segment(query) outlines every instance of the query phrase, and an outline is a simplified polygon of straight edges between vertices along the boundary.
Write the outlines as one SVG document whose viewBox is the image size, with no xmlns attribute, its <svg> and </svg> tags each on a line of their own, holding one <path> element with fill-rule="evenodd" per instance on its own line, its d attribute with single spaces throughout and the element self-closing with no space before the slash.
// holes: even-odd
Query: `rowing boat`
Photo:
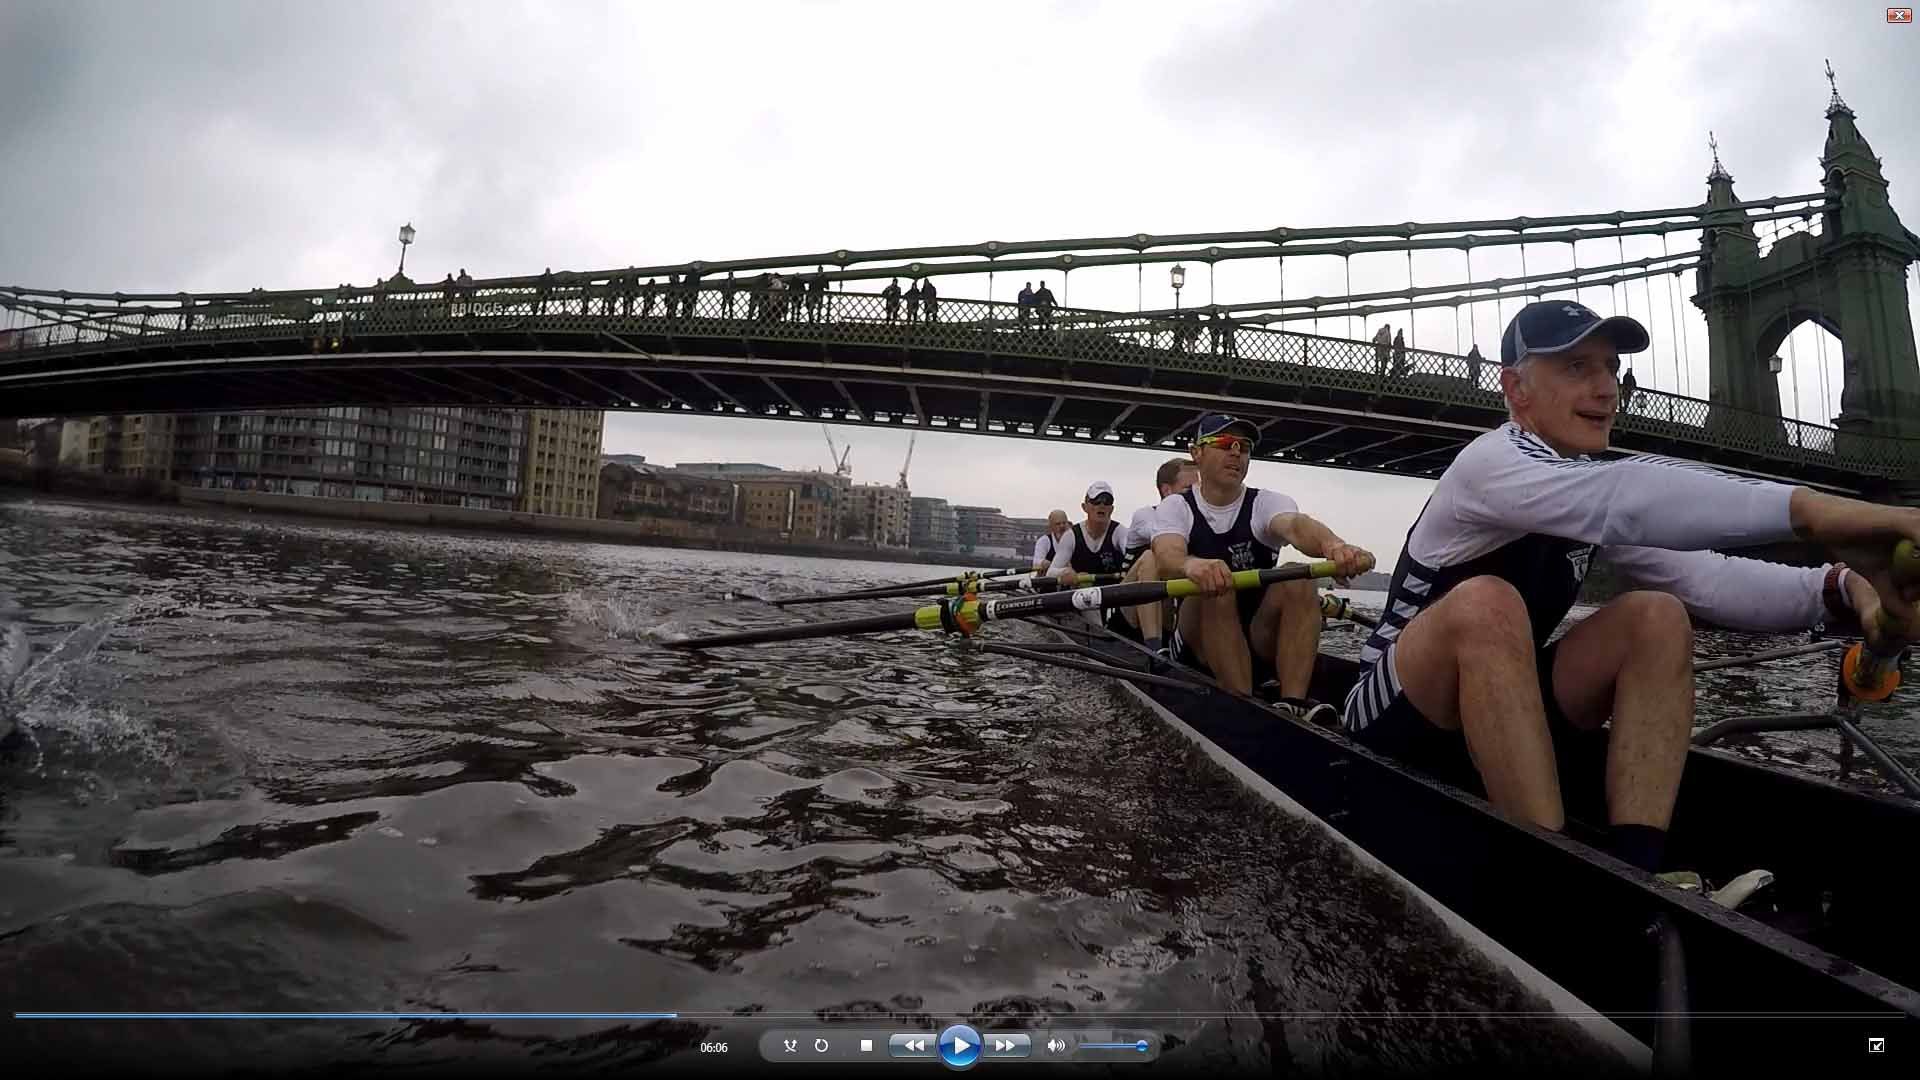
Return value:
<svg viewBox="0 0 1920 1080">
<path fill-rule="evenodd" d="M 1662 1075 L 1691 1074 L 1695 1060 L 1712 1071 L 1889 1066 L 1920 1047 L 1920 944 L 1910 910 L 1920 893 L 1920 873 L 1910 857 L 1920 833 L 1920 782 L 1843 715 L 1735 718 L 1695 735 L 1669 834 L 1668 861 L 1722 883 L 1759 868 L 1772 874 L 1772 885 L 1735 910 L 1668 884 L 1601 852 L 1605 735 L 1566 747 L 1565 776 L 1586 778 L 1562 791 L 1569 823 L 1564 835 L 1505 820 L 1479 795 L 1444 783 L 1247 695 L 1228 692 L 1199 671 L 1152 657 L 1140 643 L 1074 621 L 1044 623 L 1068 639 L 1038 649 L 976 641 L 980 649 L 1117 678 L 1141 703 L 1252 789 L 1288 812 L 1314 816 L 1495 960 L 1541 991 L 1553 1013 L 1576 1015 L 1631 1040 Z M 1195 595 L 1192 581 L 1174 579 L 988 600 L 969 595 L 887 615 L 763 628 L 662 642 L 675 648 L 702 649 L 890 630 L 916 630 L 966 634 L 1001 619 L 1037 619 Z M 1884 796 L 1738 757 L 1704 745 L 1728 732 L 1832 727 L 1914 798 Z M 1842 665 L 1845 700 L 1877 700 L 1898 687 L 1898 658 L 1852 647 Z M 1309 696 L 1332 703 L 1343 700 L 1360 675 L 1357 662 L 1321 653 Z M 1335 572 L 1326 562 L 1235 573 L 1232 587 L 1246 589 Z M 1815 643 L 1722 662 L 1718 666 L 1810 655 L 1834 643 Z M 1920 556 L 1904 544 L 1895 558 L 1908 574 L 1920 566 Z M 1337 601 L 1328 617 L 1363 618 Z"/>
<path fill-rule="evenodd" d="M 1592 847 L 1600 815 L 1603 737 L 1580 749 L 1570 774 L 1596 778 L 1592 790 L 1567 792 L 1568 836 L 1503 820 L 1484 800 L 1372 752 L 1339 733 L 1289 718 L 1255 699 L 1228 693 L 1197 672 L 1175 668 L 1186 679 L 1129 679 L 1126 688 L 1214 755 L 1235 761 L 1592 1008 L 1659 1051 L 1666 1042 L 1668 1063 L 1692 1058 L 1717 1074 L 1729 1065 L 1845 1069 L 1894 1061 L 1867 1057 L 1870 1039 L 1883 1039 L 1879 1053 L 1920 1048 L 1920 937 L 1914 910 L 1920 879 L 1913 856 L 1920 837 L 1920 802 L 1863 791 L 1698 746 L 1691 751 L 1670 833 L 1668 861 L 1721 883 L 1755 867 L 1773 872 L 1775 883 L 1738 912 L 1650 877 Z M 1144 648 L 1111 635 L 1055 624 L 1079 643 L 1061 646 L 1128 674 L 1146 671 Z M 1311 696 L 1338 703 L 1359 675 L 1356 662 L 1322 653 L 1318 659 Z"/>
</svg>

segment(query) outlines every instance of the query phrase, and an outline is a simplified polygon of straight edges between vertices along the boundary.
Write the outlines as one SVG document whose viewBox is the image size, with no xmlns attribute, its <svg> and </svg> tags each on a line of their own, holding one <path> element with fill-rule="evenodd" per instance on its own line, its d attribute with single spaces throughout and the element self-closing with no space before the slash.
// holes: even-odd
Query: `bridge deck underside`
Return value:
<svg viewBox="0 0 1920 1080">
<path fill-rule="evenodd" d="M 549 319 L 547 325 L 451 332 L 362 333 L 317 353 L 308 341 L 249 337 L 176 343 L 142 340 L 4 363 L 0 373 L 23 376 L 0 392 L 0 415 L 47 416 L 134 412 L 197 412 L 377 404 L 620 409 L 894 425 L 1179 450 L 1201 412 L 1218 409 L 1249 417 L 1263 425 L 1262 458 L 1419 476 L 1437 475 L 1464 443 L 1506 417 L 1496 391 L 1465 393 L 1458 377 L 1448 393 L 1469 403 L 1433 401 L 1385 386 L 1327 386 L 1313 372 L 1287 361 L 1209 371 L 1193 361 L 1167 366 L 1164 351 L 1106 347 L 1091 359 L 922 347 L 911 342 L 855 344 L 680 332 L 654 333 Z M 1657 424 L 1622 425 L 1615 446 L 1717 463 L 1737 470 L 1773 476 L 1780 463 L 1737 449 L 1715 448 L 1679 430 L 1664 438 Z M 1794 467 L 1794 480 L 1853 491 L 1860 478 L 1845 470 L 1813 464 Z"/>
</svg>

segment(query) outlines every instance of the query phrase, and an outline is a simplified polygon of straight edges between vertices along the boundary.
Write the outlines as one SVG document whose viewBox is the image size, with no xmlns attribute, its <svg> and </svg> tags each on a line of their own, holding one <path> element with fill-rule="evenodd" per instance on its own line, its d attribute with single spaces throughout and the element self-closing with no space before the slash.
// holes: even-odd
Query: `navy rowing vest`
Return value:
<svg viewBox="0 0 1920 1080">
<path fill-rule="evenodd" d="M 1232 527 L 1225 535 L 1214 533 L 1197 503 L 1193 489 L 1181 493 L 1189 506 L 1192 522 L 1187 539 L 1188 556 L 1223 560 L 1232 571 L 1273 568 L 1278 562 L 1279 552 L 1257 540 L 1252 520 L 1258 489 L 1245 487 L 1240 511 Z"/>
<path fill-rule="evenodd" d="M 1077 573 L 1096 573 L 1109 574 L 1119 572 L 1123 562 L 1123 555 L 1114 542 L 1116 527 L 1110 522 L 1101 544 L 1097 549 L 1091 549 L 1081 523 L 1072 526 L 1076 544 L 1070 560 L 1070 566 Z"/>
<path fill-rule="evenodd" d="M 1527 606 L 1532 637 L 1537 648 L 1544 646 L 1578 599 L 1594 553 L 1594 545 L 1551 535 L 1528 534 L 1467 562 L 1436 569 L 1417 563 L 1404 545 L 1390 583 L 1387 619 L 1381 624 L 1403 627 L 1414 615 L 1435 603 L 1458 583 L 1479 576 L 1494 576 L 1512 585 Z"/>
<path fill-rule="evenodd" d="M 1043 564 L 1050 563 L 1055 558 L 1057 551 L 1056 542 L 1050 533 L 1046 537 L 1046 547 Z"/>
</svg>

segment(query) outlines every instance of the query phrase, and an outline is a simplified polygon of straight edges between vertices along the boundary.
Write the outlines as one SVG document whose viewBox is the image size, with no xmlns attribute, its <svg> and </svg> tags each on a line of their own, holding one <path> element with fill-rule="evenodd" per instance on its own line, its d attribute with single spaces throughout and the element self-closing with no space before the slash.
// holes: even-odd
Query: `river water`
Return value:
<svg viewBox="0 0 1920 1080">
<path fill-rule="evenodd" d="M 1543 1007 L 1317 832 L 1258 804 L 1100 681 L 911 633 L 685 655 L 658 646 L 658 637 L 791 620 L 740 593 L 791 594 L 934 576 L 940 568 L 595 545 L 38 500 L 0 503 L 0 619 L 27 626 L 37 657 L 12 697 L 20 729 L 0 753 L 0 993 L 19 1011 L 678 1012 L 678 1020 L 7 1021 L 8 1063 L 66 1058 L 183 1072 L 274 1067 L 595 1067 L 696 1060 L 700 1040 L 780 1018 L 936 1030 L 948 1022 L 1038 1027 L 1128 1014 L 1165 1035 L 1166 1066 L 1349 1073 L 1480 1063 L 1536 1073 L 1601 1062 L 1568 1024 L 1517 1015 Z M 1827 684 L 1802 666 L 1705 677 L 1703 713 L 1819 699 Z M 1824 769 L 1820 740 L 1748 742 L 1746 751 Z M 1705 649 L 1748 651 L 1771 641 L 1722 634 Z M 871 602 L 819 611 L 867 615 L 896 606 Z M 1336 652 L 1359 644 L 1345 628 L 1328 632 Z M 1001 625 L 996 639 L 1018 641 L 1039 631 Z"/>
</svg>

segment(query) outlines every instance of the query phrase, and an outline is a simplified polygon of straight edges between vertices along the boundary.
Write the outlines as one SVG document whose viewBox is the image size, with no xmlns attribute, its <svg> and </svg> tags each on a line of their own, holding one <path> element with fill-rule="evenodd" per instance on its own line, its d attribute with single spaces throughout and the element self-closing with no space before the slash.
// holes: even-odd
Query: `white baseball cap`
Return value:
<svg viewBox="0 0 1920 1080">
<path fill-rule="evenodd" d="M 1086 501 L 1094 501 L 1098 496 L 1105 495 L 1110 501 L 1114 495 L 1111 485 L 1105 481 L 1095 481 L 1086 490 L 1085 497 Z"/>
</svg>

